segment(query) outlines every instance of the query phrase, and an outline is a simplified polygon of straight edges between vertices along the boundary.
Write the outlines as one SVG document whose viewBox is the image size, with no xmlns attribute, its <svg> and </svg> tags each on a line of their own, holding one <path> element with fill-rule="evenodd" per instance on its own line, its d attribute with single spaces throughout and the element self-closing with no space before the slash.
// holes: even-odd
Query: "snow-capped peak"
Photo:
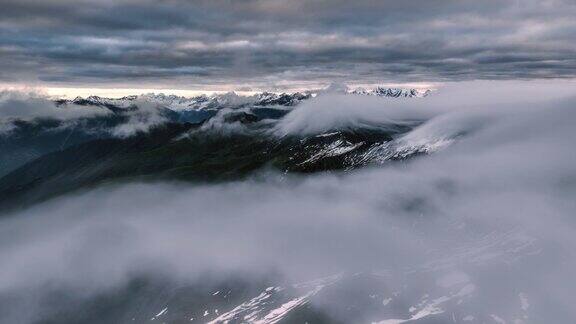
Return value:
<svg viewBox="0 0 576 324">
<path fill-rule="evenodd" d="M 72 103 L 80 105 L 89 105 L 120 109 L 131 109 L 139 102 L 147 102 L 176 111 L 183 110 L 195 110 L 229 108 L 234 108 L 246 106 L 294 106 L 303 101 L 314 97 L 319 94 L 323 95 L 329 93 L 341 93 L 355 95 L 364 95 L 397 98 L 423 97 L 429 95 L 431 90 L 425 90 L 377 87 L 371 89 L 357 88 L 352 89 L 342 83 L 333 83 L 324 90 L 287 93 L 262 92 L 250 95 L 241 95 L 235 92 L 231 92 L 208 95 L 201 95 L 193 97 L 151 93 L 127 96 L 120 98 L 108 98 L 96 96 L 90 96 L 86 98 L 78 97 L 70 101 L 60 99 L 57 103 Z"/>
</svg>

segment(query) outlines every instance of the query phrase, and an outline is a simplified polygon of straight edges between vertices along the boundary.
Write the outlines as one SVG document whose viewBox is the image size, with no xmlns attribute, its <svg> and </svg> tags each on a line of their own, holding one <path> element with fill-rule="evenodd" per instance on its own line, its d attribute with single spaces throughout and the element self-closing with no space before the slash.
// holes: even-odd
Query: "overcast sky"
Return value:
<svg viewBox="0 0 576 324">
<path fill-rule="evenodd" d="M 264 87 L 269 89 L 322 84 L 333 81 L 343 81 L 351 83 L 428 82 L 479 79 L 573 78 L 576 74 L 576 0 L 407 0 L 403 1 L 389 0 L 227 0 L 0 0 L 0 85 L 30 84 L 57 87 L 97 87 L 199 89 Z"/>
</svg>

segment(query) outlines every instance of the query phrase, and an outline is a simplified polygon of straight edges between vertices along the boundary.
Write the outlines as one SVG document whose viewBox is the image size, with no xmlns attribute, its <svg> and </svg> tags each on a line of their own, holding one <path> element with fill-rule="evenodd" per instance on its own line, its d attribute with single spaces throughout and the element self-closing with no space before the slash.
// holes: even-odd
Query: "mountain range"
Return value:
<svg viewBox="0 0 576 324">
<path fill-rule="evenodd" d="M 113 110 L 133 107 L 138 103 L 145 102 L 159 105 L 176 111 L 183 110 L 195 110 L 229 108 L 236 108 L 244 106 L 255 106 L 259 107 L 276 106 L 283 106 L 290 107 L 330 90 L 320 90 L 316 91 L 311 91 L 287 93 L 282 93 L 264 92 L 247 95 L 243 95 L 232 92 L 223 93 L 211 95 L 203 95 L 192 97 L 151 93 L 147 94 L 126 96 L 121 98 L 108 98 L 96 96 L 90 96 L 85 98 L 79 97 L 72 100 L 61 99 L 54 101 L 59 105 L 73 104 L 80 105 L 87 105 L 107 107 Z M 427 96 L 431 94 L 432 90 L 407 89 L 399 88 L 376 87 L 372 88 L 356 88 L 352 89 L 346 88 L 333 92 L 347 94 L 373 96 L 392 98 L 419 98 Z"/>
</svg>

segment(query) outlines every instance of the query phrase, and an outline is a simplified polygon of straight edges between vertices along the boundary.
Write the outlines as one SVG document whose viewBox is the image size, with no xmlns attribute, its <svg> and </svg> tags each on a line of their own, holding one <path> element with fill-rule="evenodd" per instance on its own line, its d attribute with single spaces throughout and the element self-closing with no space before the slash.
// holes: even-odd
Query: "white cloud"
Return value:
<svg viewBox="0 0 576 324">
<path fill-rule="evenodd" d="M 575 135 L 576 101 L 537 103 L 531 106 L 501 103 L 496 107 L 486 104 L 471 110 L 446 110 L 413 132 L 427 137 L 448 126 L 470 132 L 447 149 L 402 165 L 360 170 L 342 175 L 328 174 L 305 177 L 268 175 L 267 180 L 249 180 L 216 185 L 140 184 L 103 188 L 59 199 L 18 213 L 0 221 L 2 243 L 0 247 L 0 294 L 19 293 L 28 289 L 40 293 L 46 284 L 78 289 L 87 294 L 112 288 L 126 281 L 134 271 L 159 271 L 179 280 L 192 281 L 205 270 L 215 274 L 233 272 L 258 274 L 275 270 L 290 278 L 308 278 L 338 270 L 405 269 L 454 273 L 463 268 L 480 291 L 505 288 L 511 265 L 523 258 L 535 258 L 530 267 L 523 268 L 521 275 L 532 279 L 523 282 L 522 291 L 545 292 L 553 308 L 534 309 L 542 319 L 576 318 L 572 308 L 563 309 L 561 304 L 573 295 L 572 275 L 576 269 L 574 250 L 576 243 L 573 224 L 576 164 L 573 142 Z M 358 110 L 363 119 L 381 115 Z M 342 98 L 326 99 L 318 102 L 334 104 Z M 453 106 L 466 105 L 467 101 L 453 101 Z M 313 122 L 305 130 L 322 128 Z M 360 106 L 366 101 L 353 96 Z M 331 118 L 339 124 L 345 119 Z M 26 314 L 35 314 L 29 306 Z"/>
<path fill-rule="evenodd" d="M 29 92 L 5 90 L 0 92 L 0 120 L 15 119 L 21 119 L 28 120 L 36 118 L 49 118 L 63 120 L 74 119 L 84 117 L 89 117 L 97 115 L 103 115 L 109 113 L 107 109 L 91 106 L 81 106 L 70 104 L 59 107 L 51 100 L 48 97 L 35 92 Z"/>
</svg>

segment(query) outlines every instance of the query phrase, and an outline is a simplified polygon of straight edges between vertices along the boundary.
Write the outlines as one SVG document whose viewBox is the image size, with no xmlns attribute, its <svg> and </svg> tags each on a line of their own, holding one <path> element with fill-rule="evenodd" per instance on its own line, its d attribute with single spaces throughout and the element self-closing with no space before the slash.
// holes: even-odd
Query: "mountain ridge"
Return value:
<svg viewBox="0 0 576 324">
<path fill-rule="evenodd" d="M 85 98 L 79 96 L 71 100 L 67 99 L 59 99 L 54 101 L 58 105 L 74 104 L 84 106 L 97 106 L 120 109 L 129 109 L 142 102 L 159 105 L 172 110 L 199 110 L 225 108 L 235 108 L 249 105 L 256 106 L 281 106 L 292 107 L 304 101 L 326 93 L 338 93 L 354 95 L 376 96 L 390 98 L 419 98 L 428 96 L 433 92 L 429 89 L 424 90 L 399 88 L 390 88 L 378 86 L 374 88 L 346 88 L 335 91 L 331 89 L 325 90 L 277 93 L 264 91 L 248 95 L 237 94 L 235 91 L 210 95 L 202 95 L 190 97 L 158 93 L 150 93 L 126 96 L 119 98 L 110 98 L 92 95 Z"/>
</svg>

